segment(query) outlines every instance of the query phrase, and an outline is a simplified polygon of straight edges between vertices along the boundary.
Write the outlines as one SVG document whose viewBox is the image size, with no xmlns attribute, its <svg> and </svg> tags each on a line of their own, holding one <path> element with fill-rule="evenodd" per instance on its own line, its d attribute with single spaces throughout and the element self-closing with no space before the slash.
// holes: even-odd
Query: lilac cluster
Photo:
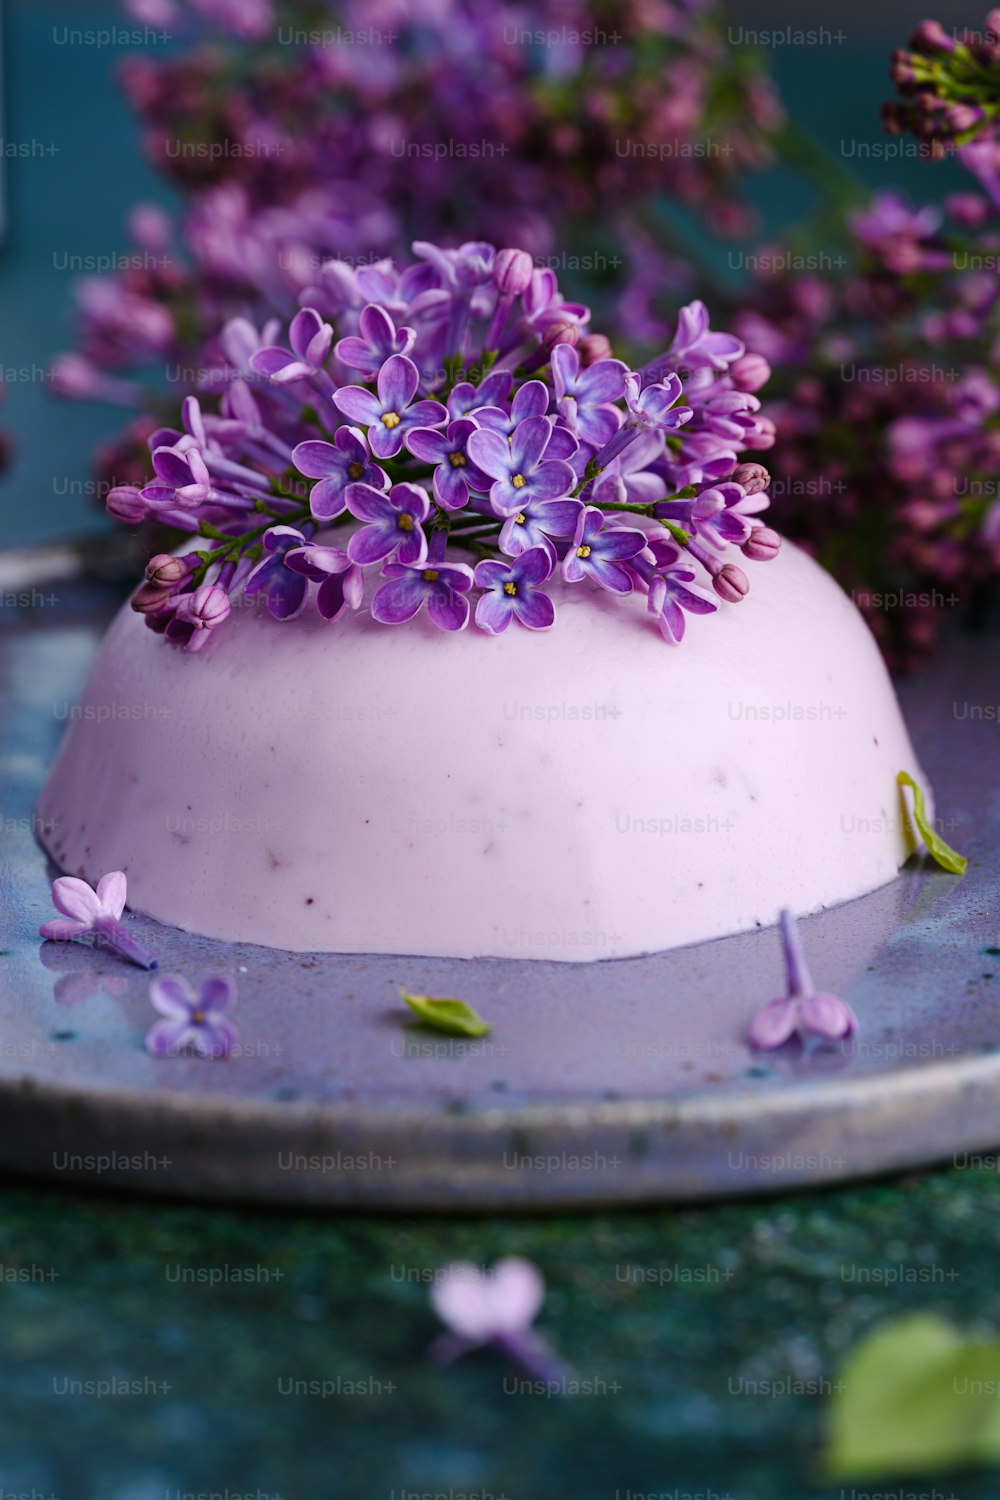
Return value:
<svg viewBox="0 0 1000 1500">
<path fill-rule="evenodd" d="M 78 347 L 54 361 L 53 386 L 61 395 L 112 402 L 140 413 L 97 457 L 103 484 L 132 479 L 153 423 L 146 412 L 178 409 L 183 395 L 204 393 L 204 370 L 219 360 L 219 331 L 232 316 L 289 319 L 300 304 L 334 317 L 340 295 L 321 269 L 334 256 L 369 269 L 415 237 L 455 244 L 472 237 L 521 244 L 592 302 L 598 294 L 611 302 L 628 266 L 628 293 L 618 318 L 632 340 L 664 337 L 661 297 L 689 295 L 693 278 L 670 244 L 660 207 L 666 199 L 696 211 L 720 234 L 747 233 L 753 213 L 739 186 L 742 172 L 767 165 L 782 116 L 769 82 L 749 58 L 732 54 L 715 0 L 662 0 L 610 9 L 592 0 L 542 0 L 528 11 L 512 0 L 284 0 L 127 0 L 134 19 L 168 30 L 183 45 L 130 55 L 121 72 L 151 162 L 184 192 L 176 222 L 151 205 L 139 205 L 130 216 L 131 245 L 115 274 L 80 279 Z"/>
<path fill-rule="evenodd" d="M 112 488 L 107 508 L 126 524 L 155 520 L 213 545 L 153 556 L 132 604 L 153 628 L 189 651 L 199 650 L 228 616 L 236 599 L 260 598 L 275 619 L 290 620 L 311 605 L 328 621 L 363 608 L 385 625 L 405 623 L 424 610 L 436 627 L 453 632 L 474 621 L 486 633 L 550 627 L 556 615 L 550 584 L 588 585 L 618 596 L 641 592 L 666 641 L 683 639 L 686 613 L 704 614 L 746 595 L 749 580 L 733 556 L 765 561 L 777 553 L 780 538 L 762 521 L 770 475 L 742 453 L 770 448 L 776 434 L 755 393 L 769 377 L 768 363 L 731 335 L 712 330 L 701 302 L 683 308 L 669 348 L 638 370 L 613 357 L 608 339 L 589 330 L 589 309 L 562 296 L 553 271 L 536 269 L 528 252 L 471 241 L 452 251 L 417 241 L 414 262 L 401 271 L 388 262 L 358 270 L 336 259 L 323 266 L 324 308 L 302 307 L 281 343 L 276 324 L 259 332 L 244 318 L 228 322 L 220 338 L 218 411 L 208 411 L 193 395 L 183 402 L 183 431 L 159 428 L 148 437 L 153 473 L 145 483 Z"/>
<path fill-rule="evenodd" d="M 1000 103 L 1000 8 L 989 11 L 983 31 L 948 32 L 937 20 L 922 21 L 911 36 L 909 49 L 899 49 L 893 54 L 890 75 L 902 98 L 883 105 L 883 124 L 890 134 L 910 132 L 927 145 L 929 156 L 943 157 L 958 146 L 995 129 Z"/>
<path fill-rule="evenodd" d="M 958 160 L 972 173 L 969 187 L 946 198 L 943 206 L 913 207 L 895 192 L 880 192 L 849 220 L 845 254 L 850 270 L 836 275 L 790 270 L 758 279 L 732 322 L 748 348 L 765 356 L 779 372 L 769 414 L 779 423 L 783 446 L 772 492 L 782 500 L 783 531 L 811 549 L 849 591 L 865 614 L 891 665 L 906 670 L 930 653 L 946 621 L 962 608 L 978 613 L 1000 569 L 1000 387 L 996 375 L 1000 325 L 1000 144 L 987 137 L 961 147 Z M 782 264 L 782 253 L 772 246 L 771 265 Z"/>
</svg>

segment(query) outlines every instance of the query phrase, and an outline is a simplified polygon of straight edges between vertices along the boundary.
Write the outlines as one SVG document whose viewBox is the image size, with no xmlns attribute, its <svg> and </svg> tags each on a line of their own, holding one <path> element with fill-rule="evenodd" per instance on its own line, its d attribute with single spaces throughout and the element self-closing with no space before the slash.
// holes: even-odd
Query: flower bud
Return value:
<svg viewBox="0 0 1000 1500">
<path fill-rule="evenodd" d="M 579 330 L 578 325 L 567 322 L 558 322 L 551 325 L 546 329 L 542 339 L 542 343 L 546 351 L 551 352 L 557 345 L 564 344 L 576 345 L 579 340 Z"/>
<path fill-rule="evenodd" d="M 771 482 L 771 476 L 768 470 L 761 464 L 754 462 L 746 462 L 738 465 L 730 477 L 732 481 L 740 485 L 747 495 L 757 494 L 767 489 Z"/>
<path fill-rule="evenodd" d="M 131 608 L 138 613 L 147 615 L 158 613 L 167 605 L 171 598 L 171 589 L 157 587 L 154 583 L 146 582 L 139 586 L 131 600 Z"/>
<path fill-rule="evenodd" d="M 733 363 L 728 370 L 737 390 L 748 393 L 755 392 L 767 383 L 771 375 L 771 368 L 768 362 L 761 354 L 747 353 Z"/>
<path fill-rule="evenodd" d="M 224 621 L 231 613 L 231 601 L 226 590 L 216 585 L 203 585 L 186 598 L 184 611 L 187 618 L 202 628 L 211 629 Z"/>
<path fill-rule="evenodd" d="M 148 513 L 148 506 L 135 486 L 124 485 L 114 487 L 107 493 L 106 508 L 109 514 L 118 520 L 130 524 L 136 524 L 144 520 Z"/>
<path fill-rule="evenodd" d="M 533 261 L 529 253 L 521 249 L 506 248 L 499 251 L 495 258 L 493 268 L 493 280 L 501 295 L 513 297 L 522 295 L 530 286 L 534 269 Z"/>
<path fill-rule="evenodd" d="M 910 54 L 904 50 L 896 49 L 891 56 L 889 75 L 891 81 L 898 87 L 903 87 L 915 84 L 917 77 Z"/>
<path fill-rule="evenodd" d="M 958 103 L 949 107 L 944 113 L 944 120 L 948 130 L 955 135 L 963 134 L 972 129 L 982 121 L 984 117 L 983 109 L 967 104 Z"/>
<path fill-rule="evenodd" d="M 713 579 L 713 585 L 715 592 L 724 600 L 733 604 L 740 602 L 749 591 L 749 581 L 745 573 L 736 564 L 728 563 L 723 566 Z"/>
<path fill-rule="evenodd" d="M 172 590 L 181 580 L 187 571 L 184 560 L 167 553 L 160 553 L 151 558 L 145 569 L 145 577 L 148 582 L 168 591 Z"/>
<path fill-rule="evenodd" d="M 990 211 L 986 200 L 974 192 L 960 192 L 949 195 L 945 200 L 945 206 L 948 213 L 957 224 L 967 228 L 979 228 L 986 220 Z"/>
<path fill-rule="evenodd" d="M 768 561 L 773 559 L 781 549 L 781 538 L 777 532 L 770 528 L 762 525 L 754 528 L 750 536 L 741 548 L 743 555 L 752 561 Z"/>
<path fill-rule="evenodd" d="M 883 103 L 880 108 L 883 129 L 887 135 L 896 135 L 902 133 L 905 128 L 906 122 L 905 108 L 900 102 L 895 100 Z"/>
<path fill-rule="evenodd" d="M 775 424 L 769 417 L 757 416 L 753 427 L 746 431 L 743 442 L 746 448 L 756 451 L 767 450 L 775 445 L 777 434 Z"/>
<path fill-rule="evenodd" d="M 610 341 L 604 334 L 587 334 L 577 345 L 583 367 L 587 367 L 605 359 L 612 357 L 612 346 Z"/>
<path fill-rule="evenodd" d="M 956 45 L 954 40 L 936 20 L 923 20 L 916 27 L 910 38 L 910 46 L 914 51 L 926 54 L 954 51 Z"/>
</svg>

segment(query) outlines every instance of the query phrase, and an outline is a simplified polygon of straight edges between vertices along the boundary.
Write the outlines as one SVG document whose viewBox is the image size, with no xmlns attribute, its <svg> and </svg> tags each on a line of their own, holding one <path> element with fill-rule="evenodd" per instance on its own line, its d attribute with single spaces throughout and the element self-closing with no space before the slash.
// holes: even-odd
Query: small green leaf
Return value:
<svg viewBox="0 0 1000 1500">
<path fill-rule="evenodd" d="M 831 1479 L 877 1479 L 885 1476 L 928 1474 L 951 1468 L 994 1464 L 1000 1460 L 1000 1341 L 965 1338 L 948 1323 L 933 1315 L 915 1314 L 882 1325 L 853 1348 L 842 1365 L 831 1407 L 825 1463 Z"/>
<path fill-rule="evenodd" d="M 913 792 L 913 818 L 917 829 L 929 853 L 940 866 L 952 873 L 963 874 L 968 866 L 968 859 L 955 851 L 939 836 L 927 818 L 923 792 L 911 775 L 904 771 L 899 771 L 896 781 L 900 787 L 909 786 Z"/>
<path fill-rule="evenodd" d="M 400 988 L 400 996 L 421 1020 L 436 1029 L 454 1035 L 475 1037 L 486 1035 L 492 1028 L 472 1007 L 460 1000 L 449 998 L 432 998 L 427 996 L 411 994 Z"/>
</svg>

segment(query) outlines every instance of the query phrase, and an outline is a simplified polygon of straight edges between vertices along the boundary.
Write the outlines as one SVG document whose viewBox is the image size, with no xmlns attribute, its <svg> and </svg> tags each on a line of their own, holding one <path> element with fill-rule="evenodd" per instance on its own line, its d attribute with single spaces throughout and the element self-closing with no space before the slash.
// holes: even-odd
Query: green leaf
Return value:
<svg viewBox="0 0 1000 1500">
<path fill-rule="evenodd" d="M 475 1037 L 486 1035 L 492 1028 L 472 1007 L 460 1000 L 449 998 L 432 998 L 427 996 L 411 994 L 401 988 L 399 992 L 401 997 L 420 1019 L 435 1029 L 454 1035 Z"/>
<path fill-rule="evenodd" d="M 897 776 L 897 782 L 900 788 L 907 786 L 913 790 L 913 819 L 920 836 L 933 859 L 943 868 L 953 873 L 964 874 L 969 860 L 955 851 L 939 836 L 927 818 L 923 792 L 911 775 L 904 771 L 900 771 Z"/>
<path fill-rule="evenodd" d="M 883 1325 L 853 1348 L 842 1367 L 830 1411 L 826 1464 L 831 1479 L 873 1479 L 891 1475 L 927 1474 L 952 1468 L 994 1464 L 1000 1460 L 1000 1340 L 975 1340 L 966 1338 L 937 1316 L 914 1314 Z"/>
</svg>

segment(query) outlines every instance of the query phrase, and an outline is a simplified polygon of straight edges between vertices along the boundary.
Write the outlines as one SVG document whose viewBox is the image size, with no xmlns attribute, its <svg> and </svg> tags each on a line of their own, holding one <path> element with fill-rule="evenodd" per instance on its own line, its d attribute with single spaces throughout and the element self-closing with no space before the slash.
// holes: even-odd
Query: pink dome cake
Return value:
<svg viewBox="0 0 1000 1500">
<path fill-rule="evenodd" d="M 740 454 L 770 448 L 776 435 L 756 396 L 770 370 L 732 335 L 713 330 L 701 302 L 681 309 L 671 345 L 649 363 L 630 369 L 526 252 L 470 242 L 452 251 L 420 243 L 409 267 L 328 265 L 280 344 L 239 318 L 220 330 L 219 408 L 184 401 L 183 429 L 152 434 L 150 483 L 111 491 L 108 509 L 130 525 L 150 520 L 189 534 L 177 555 L 159 554 L 106 638 L 41 800 L 38 819 L 59 867 L 92 883 L 109 870 L 126 872 L 130 904 L 160 921 L 220 939 L 298 950 L 585 960 L 649 953 L 775 922 L 781 907 L 804 913 L 863 894 L 891 879 L 912 850 L 902 822 L 896 775 L 918 767 L 875 641 L 834 581 L 764 524 L 769 472 Z"/>
<path fill-rule="evenodd" d="M 558 593 L 559 625 L 552 632 L 441 633 L 425 617 L 398 631 L 356 614 L 331 627 L 316 615 L 289 628 L 261 611 L 241 608 L 197 656 L 172 650 L 126 607 L 103 646 L 40 803 L 40 819 L 59 867 L 93 882 L 108 869 L 127 872 L 131 905 L 167 923 L 219 938 L 301 950 L 585 960 L 646 953 L 772 923 L 784 904 L 801 914 L 863 894 L 891 879 L 911 851 L 900 820 L 896 774 L 917 764 L 882 658 L 854 606 L 807 555 L 787 545 L 739 606 L 727 606 L 672 652 L 643 618 L 644 599 L 621 601 L 564 586 Z"/>
</svg>

